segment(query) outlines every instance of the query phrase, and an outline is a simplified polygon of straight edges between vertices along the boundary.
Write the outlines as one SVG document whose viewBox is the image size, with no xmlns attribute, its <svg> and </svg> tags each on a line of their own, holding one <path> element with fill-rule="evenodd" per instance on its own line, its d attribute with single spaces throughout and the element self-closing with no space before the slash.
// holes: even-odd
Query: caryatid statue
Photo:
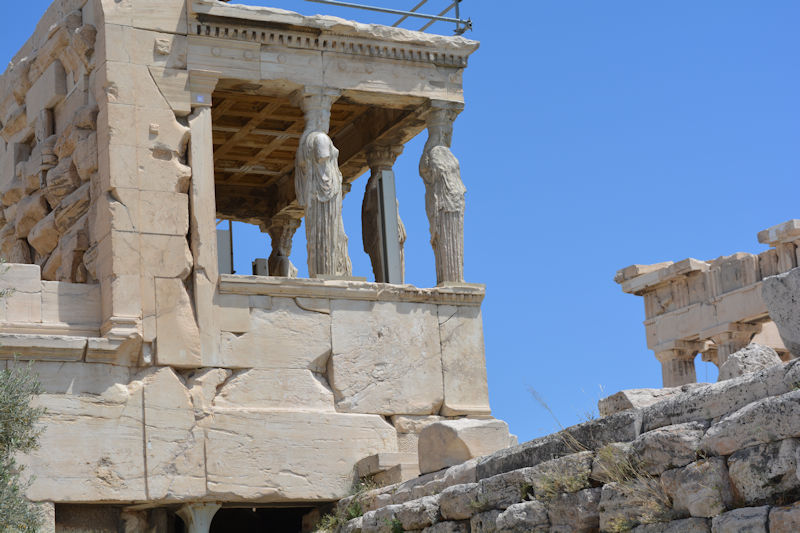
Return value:
<svg viewBox="0 0 800 533">
<path fill-rule="evenodd" d="M 294 234 L 301 223 L 301 220 L 287 215 L 280 215 L 272 219 L 272 223 L 267 230 L 271 238 L 272 244 L 272 251 L 268 259 L 269 276 L 293 277 L 297 276 L 297 269 L 291 262 L 290 257 L 292 249 L 292 241 Z"/>
<path fill-rule="evenodd" d="M 426 187 L 426 212 L 429 220 L 432 246 L 434 251 L 438 284 L 445 282 L 463 282 L 463 232 L 466 188 L 461 180 L 459 162 L 450 150 L 453 126 L 458 110 L 446 105 L 443 107 L 434 106 L 427 118 L 428 132 L 429 134 L 418 169 Z"/>
<path fill-rule="evenodd" d="M 382 170 L 391 170 L 396 159 L 403 151 L 403 145 L 371 145 L 366 152 L 367 163 L 371 171 L 370 177 L 366 185 L 362 208 L 362 238 L 364 250 L 370 258 L 376 283 L 387 282 L 384 275 L 385 271 L 383 243 L 382 220 L 380 210 L 380 195 L 379 182 Z M 404 244 L 406 240 L 406 231 L 399 214 L 399 204 L 395 200 L 395 206 L 397 213 L 400 259 L 401 283 L 404 279 Z"/>
<path fill-rule="evenodd" d="M 305 115 L 305 128 L 300 140 L 295 163 L 295 188 L 298 204 L 305 209 L 305 217 L 309 276 L 351 276 L 352 268 L 347 249 L 347 241 L 342 218 L 342 175 L 338 166 L 339 152 L 328 135 L 331 105 L 337 94 L 320 88 L 314 91 L 308 89 L 295 97 Z"/>
</svg>

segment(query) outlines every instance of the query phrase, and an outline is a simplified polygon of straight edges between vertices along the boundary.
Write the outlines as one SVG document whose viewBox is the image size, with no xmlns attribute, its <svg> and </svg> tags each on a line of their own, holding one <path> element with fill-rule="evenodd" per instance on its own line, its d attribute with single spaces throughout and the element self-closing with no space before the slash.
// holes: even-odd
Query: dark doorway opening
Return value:
<svg viewBox="0 0 800 533">
<path fill-rule="evenodd" d="M 293 507 L 291 508 L 223 508 L 216 513 L 211 525 L 210 533 L 301 533 L 303 516 L 313 510 L 313 508 L 303 507 Z"/>
</svg>

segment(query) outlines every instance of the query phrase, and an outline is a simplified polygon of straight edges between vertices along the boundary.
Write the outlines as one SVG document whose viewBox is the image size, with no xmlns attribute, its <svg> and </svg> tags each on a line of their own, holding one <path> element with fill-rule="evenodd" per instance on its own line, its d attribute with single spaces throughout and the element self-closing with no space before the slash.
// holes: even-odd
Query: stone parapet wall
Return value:
<svg viewBox="0 0 800 533">
<path fill-rule="evenodd" d="M 8 291 L 0 301 L 0 335 L 11 334 L 57 334 L 79 336 L 98 336 L 100 327 L 100 293 L 98 285 L 48 281 L 42 280 L 40 267 L 36 265 L 18 264 L 7 264 L 0 266 L 0 290 Z"/>
<path fill-rule="evenodd" d="M 233 368 L 259 368 L 297 377 L 297 384 L 316 382 L 311 374 L 331 385 L 332 395 L 321 407 L 341 412 L 391 415 L 490 415 L 486 376 L 481 309 L 484 286 L 463 284 L 430 289 L 420 289 L 407 285 L 391 285 L 344 280 L 295 279 L 222 275 L 220 296 L 215 309 L 221 332 L 218 366 Z"/>
<path fill-rule="evenodd" d="M 681 392 L 645 407 L 620 411 L 505 450 L 406 482 L 357 494 L 339 502 L 328 525 L 338 532 L 364 533 L 405 531 L 446 532 L 653 532 L 792 532 L 800 530 L 800 479 L 797 466 L 800 442 L 800 362 L 794 361 L 712 385 L 686 385 Z"/>
</svg>

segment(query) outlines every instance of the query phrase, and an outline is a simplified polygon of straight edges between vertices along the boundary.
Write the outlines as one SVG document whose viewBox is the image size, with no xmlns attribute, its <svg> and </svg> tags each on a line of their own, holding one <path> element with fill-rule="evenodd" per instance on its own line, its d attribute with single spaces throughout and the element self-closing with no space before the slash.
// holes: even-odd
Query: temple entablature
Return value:
<svg viewBox="0 0 800 533">
<path fill-rule="evenodd" d="M 662 364 L 664 387 L 675 386 L 696 381 L 694 362 L 696 354 L 701 354 L 704 361 L 709 361 L 720 367 L 728 356 L 753 342 L 772 347 L 786 360 L 791 357 L 781 340 L 775 324 L 771 321 L 761 295 L 761 279 L 785 272 L 797 266 L 800 259 L 800 220 L 791 220 L 759 232 L 758 241 L 772 247 L 759 254 L 738 253 L 708 261 L 693 259 L 649 265 L 632 265 L 617 272 L 615 279 L 624 292 L 644 297 L 647 345 Z"/>
</svg>

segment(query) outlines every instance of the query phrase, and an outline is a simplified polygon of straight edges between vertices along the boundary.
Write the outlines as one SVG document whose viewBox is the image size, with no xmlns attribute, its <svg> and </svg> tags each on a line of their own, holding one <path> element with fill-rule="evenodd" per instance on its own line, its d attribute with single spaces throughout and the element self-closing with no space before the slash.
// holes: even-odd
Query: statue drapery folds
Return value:
<svg viewBox="0 0 800 533">
<path fill-rule="evenodd" d="M 309 276 L 350 276 L 352 271 L 342 217 L 343 178 L 338 166 L 339 153 L 328 134 L 331 106 L 336 95 L 323 90 L 315 91 L 311 90 L 298 96 L 299 103 L 304 112 L 306 124 L 296 155 L 295 174 L 295 187 L 298 204 L 305 209 L 306 232 L 308 256 Z"/>
<path fill-rule="evenodd" d="M 459 162 L 450 149 L 453 122 L 456 112 L 445 108 L 435 108 L 431 113 L 428 123 L 429 136 L 420 163 L 419 171 L 426 188 L 426 212 L 430 223 L 431 242 L 434 252 L 436 264 L 437 283 L 450 282 L 463 282 L 463 232 L 466 188 L 461 180 Z"/>
</svg>

